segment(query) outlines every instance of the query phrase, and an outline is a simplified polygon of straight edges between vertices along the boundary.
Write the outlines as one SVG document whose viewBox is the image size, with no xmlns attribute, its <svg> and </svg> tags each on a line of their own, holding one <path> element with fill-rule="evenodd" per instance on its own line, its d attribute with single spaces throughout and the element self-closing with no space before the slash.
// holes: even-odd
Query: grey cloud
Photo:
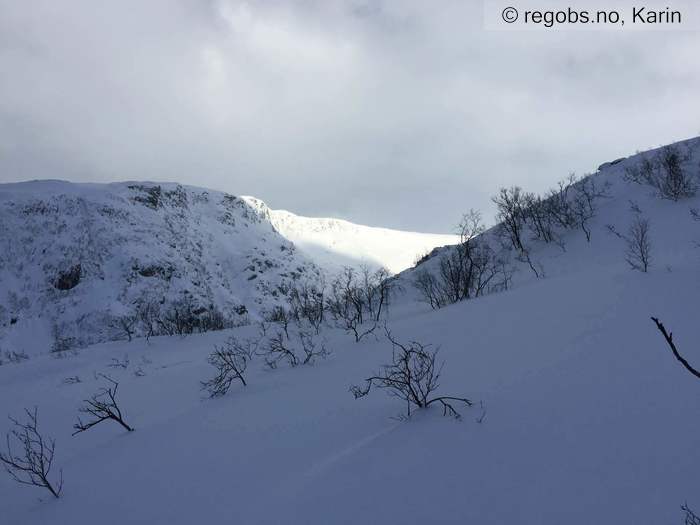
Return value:
<svg viewBox="0 0 700 525">
<path fill-rule="evenodd" d="M 584 173 L 604 161 L 642 149 L 697 134 L 697 96 L 700 72 L 691 66 L 700 43 L 698 33 L 519 33 L 482 31 L 480 2 L 444 1 L 230 1 L 70 2 L 0 0 L 0 182 L 38 178 L 63 178 L 76 181 L 169 180 L 257 196 L 275 207 L 309 215 L 333 215 L 364 223 L 424 231 L 450 231 L 462 211 L 472 207 L 492 213 L 489 197 L 502 185 L 517 184 L 540 191 L 572 171 Z"/>
</svg>

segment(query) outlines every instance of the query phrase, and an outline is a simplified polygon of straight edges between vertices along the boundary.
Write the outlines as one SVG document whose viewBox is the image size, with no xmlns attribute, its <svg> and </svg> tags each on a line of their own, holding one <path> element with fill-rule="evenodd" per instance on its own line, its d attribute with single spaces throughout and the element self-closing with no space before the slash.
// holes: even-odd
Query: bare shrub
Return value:
<svg viewBox="0 0 700 525">
<path fill-rule="evenodd" d="M 372 272 L 368 266 L 362 266 L 360 286 L 362 292 L 369 317 L 375 322 L 379 322 L 389 305 L 391 294 L 395 286 L 395 284 L 388 271 L 384 267 Z"/>
<path fill-rule="evenodd" d="M 470 399 L 447 396 L 430 397 L 439 387 L 439 379 L 444 363 L 436 363 L 438 349 L 430 350 L 430 345 L 414 342 L 403 344 L 394 339 L 390 331 L 385 328 L 386 336 L 392 345 L 392 363 L 383 366 L 377 374 L 366 379 L 364 387 L 352 386 L 350 390 L 356 399 L 367 395 L 373 387 L 387 390 L 389 394 L 406 402 L 407 411 L 406 416 L 410 418 L 412 407 L 419 409 L 426 408 L 435 403 L 439 403 L 443 408 L 443 415 L 449 415 L 458 419 L 461 417 L 452 404 L 456 403 L 472 406 Z"/>
<path fill-rule="evenodd" d="M 217 374 L 212 378 L 201 383 L 202 389 L 207 390 L 211 398 L 225 395 L 228 391 L 233 381 L 239 380 L 243 386 L 247 386 L 244 376 L 245 371 L 257 348 L 257 342 L 253 342 L 249 340 L 244 341 L 240 341 L 234 337 L 230 337 L 225 342 L 223 346 L 215 346 L 215 350 L 208 356 L 208 363 L 217 369 Z"/>
<path fill-rule="evenodd" d="M 289 328 L 290 324 L 293 320 L 292 313 L 281 306 L 275 306 L 272 310 L 264 315 L 265 321 L 279 324 L 285 333 L 286 336 L 289 337 Z"/>
<path fill-rule="evenodd" d="M 137 313 L 120 316 L 112 320 L 112 327 L 115 331 L 116 337 L 121 338 L 126 337 L 129 342 L 131 342 L 134 335 L 136 334 L 137 326 L 139 322 L 139 317 Z"/>
<path fill-rule="evenodd" d="M 691 510 L 686 503 L 680 507 L 684 514 L 684 525 L 700 525 L 700 517 Z"/>
<path fill-rule="evenodd" d="M 221 330 L 233 327 L 236 323 L 227 318 L 224 314 L 213 305 L 206 307 L 200 306 L 192 296 L 188 295 L 173 302 L 167 308 L 158 310 L 158 316 L 155 320 L 157 331 L 156 335 L 178 335 L 183 336 L 195 333 L 201 333 L 209 331 Z"/>
<path fill-rule="evenodd" d="M 299 338 L 302 354 L 303 352 L 302 364 L 313 365 L 317 358 L 326 358 L 330 353 L 323 342 L 319 342 L 311 332 L 299 331 Z"/>
<path fill-rule="evenodd" d="M 195 311 L 198 307 L 194 303 L 191 297 L 187 297 L 176 301 L 170 304 L 168 308 L 161 312 L 157 322 L 161 334 L 170 336 L 177 335 L 183 336 L 194 333 L 197 327 L 198 320 Z"/>
<path fill-rule="evenodd" d="M 49 478 L 53 464 L 55 452 L 55 440 L 44 436 L 38 429 L 38 410 L 35 406 L 33 411 L 24 409 L 28 419 L 26 423 L 22 423 L 11 417 L 9 418 L 15 427 L 6 435 L 6 452 L 0 452 L 0 459 L 6 471 L 17 483 L 46 488 L 55 498 L 59 498 L 63 485 L 62 469 L 59 473 L 58 481 L 51 482 Z M 13 441 L 19 450 L 15 452 L 12 445 Z"/>
<path fill-rule="evenodd" d="M 78 345 L 76 338 L 69 334 L 66 325 L 55 323 L 52 326 L 52 343 L 50 351 L 56 357 L 64 357 L 70 353 L 75 353 Z"/>
<path fill-rule="evenodd" d="M 126 370 L 129 366 L 130 362 L 128 355 L 125 355 L 121 361 L 117 358 L 112 358 L 110 363 L 106 365 L 111 368 L 118 368 Z"/>
<path fill-rule="evenodd" d="M 698 182 L 696 174 L 689 173 L 685 166 L 691 157 L 690 150 L 682 152 L 678 146 L 670 145 L 662 148 L 653 154 L 643 156 L 639 164 L 626 169 L 626 179 L 632 182 L 648 185 L 655 189 L 658 195 L 663 198 L 675 201 L 694 196 L 698 188 Z"/>
<path fill-rule="evenodd" d="M 500 231 L 509 241 L 514 249 L 520 252 L 525 252 L 524 236 L 526 224 L 525 219 L 525 212 L 526 202 L 525 195 L 519 186 L 508 188 L 501 188 L 499 194 L 491 199 L 497 208 L 497 214 L 496 218 L 500 225 Z"/>
<path fill-rule="evenodd" d="M 0 355 L 0 366 L 6 362 L 12 364 L 18 364 L 29 359 L 28 354 L 24 351 L 20 351 L 8 350 Z"/>
<path fill-rule="evenodd" d="M 135 430 L 125 422 L 122 412 L 118 405 L 116 398 L 119 383 L 107 376 L 101 374 L 101 377 L 110 382 L 111 386 L 100 390 L 100 391 L 84 401 L 84 405 L 79 409 L 79 413 L 90 416 L 90 420 L 84 423 L 78 416 L 78 422 L 72 427 L 76 430 L 72 435 L 76 435 L 89 429 L 102 422 L 112 420 L 119 424 L 125 429 L 130 432 Z"/>
<path fill-rule="evenodd" d="M 291 367 L 302 365 L 313 365 L 318 358 L 325 358 L 330 354 L 323 341 L 319 340 L 318 335 L 309 330 L 300 329 L 290 333 L 291 337 L 287 337 L 283 331 L 278 331 L 263 343 L 261 343 L 259 353 L 263 358 L 267 366 L 272 369 L 276 369 L 280 363 L 286 362 Z"/>
<path fill-rule="evenodd" d="M 497 219 L 499 223 L 497 229 L 498 234 L 517 252 L 517 260 L 528 265 L 537 278 L 544 277 L 543 268 L 532 260 L 529 249 L 526 245 L 525 235 L 528 230 L 528 223 L 532 224 L 535 216 L 539 217 L 539 211 L 533 213 L 533 206 L 536 200 L 533 195 L 523 192 L 521 188 L 516 186 L 511 188 L 502 188 L 497 196 L 491 199 L 497 207 Z M 549 240 L 549 225 L 545 234 Z"/>
<path fill-rule="evenodd" d="M 650 236 L 650 221 L 640 215 L 636 215 L 634 220 L 629 229 L 627 236 L 625 236 L 626 244 L 625 259 L 632 269 L 644 272 L 647 272 L 651 262 L 651 252 L 652 246 Z"/>
<path fill-rule="evenodd" d="M 605 186 L 600 188 L 592 177 L 588 176 L 575 183 L 572 187 L 573 191 L 572 212 L 574 219 L 574 224 L 581 229 L 584 233 L 588 242 L 591 240 L 591 230 L 589 226 L 589 221 L 596 216 L 597 210 L 597 200 L 608 196 Z"/>
<path fill-rule="evenodd" d="M 416 254 L 416 255 L 413 260 L 413 267 L 416 267 L 428 260 L 430 259 L 433 254 L 433 251 L 426 251 Z"/>
<path fill-rule="evenodd" d="M 156 300 L 144 299 L 137 302 L 136 307 L 136 315 L 148 342 L 151 336 L 157 335 L 158 320 L 160 316 L 160 305 Z"/>
<path fill-rule="evenodd" d="M 428 269 L 418 269 L 414 281 L 414 285 L 424 300 L 434 309 L 438 309 L 450 303 L 444 295 L 436 277 Z"/>
<path fill-rule="evenodd" d="M 359 274 L 352 268 L 347 267 L 331 283 L 326 302 L 328 313 L 338 327 L 353 335 L 356 342 L 375 331 L 382 316 L 386 313 L 394 283 L 384 268 L 372 273 L 367 267 L 362 268 Z"/>
<path fill-rule="evenodd" d="M 289 340 L 282 331 L 278 331 L 277 333 L 268 339 L 262 350 L 264 360 L 267 366 L 272 369 L 276 369 L 280 363 L 286 361 L 290 367 L 295 367 L 299 365 L 299 360 Z"/>
<path fill-rule="evenodd" d="M 325 283 L 321 282 L 318 286 L 308 283 L 304 283 L 298 286 L 291 287 L 288 296 L 288 300 L 290 307 L 290 313 L 293 319 L 300 323 L 304 321 L 308 322 L 315 330 L 317 334 L 319 333 L 324 321 L 326 308 L 325 301 Z"/>
<path fill-rule="evenodd" d="M 460 241 L 458 245 L 451 247 L 439 256 L 438 273 L 434 276 L 426 268 L 418 271 L 414 284 L 424 299 L 434 309 L 460 301 L 477 297 L 487 292 L 497 283 L 501 270 L 501 260 L 483 237 L 484 228 L 479 212 L 472 210 L 464 215 L 459 225 Z"/>
<path fill-rule="evenodd" d="M 560 194 L 556 193 L 549 198 L 543 198 L 532 193 L 523 193 L 523 206 L 522 211 L 524 220 L 535 239 L 540 240 L 546 243 L 555 242 L 560 242 L 555 231 L 555 219 L 560 218 L 564 222 L 564 226 L 568 226 L 569 222 L 568 213 L 568 201 L 565 194 L 560 201 Z"/>
</svg>

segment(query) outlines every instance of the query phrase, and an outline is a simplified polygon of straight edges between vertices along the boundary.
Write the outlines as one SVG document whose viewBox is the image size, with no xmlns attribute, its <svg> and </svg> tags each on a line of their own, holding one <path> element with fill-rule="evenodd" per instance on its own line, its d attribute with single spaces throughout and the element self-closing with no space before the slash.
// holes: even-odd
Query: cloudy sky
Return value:
<svg viewBox="0 0 700 525">
<path fill-rule="evenodd" d="M 491 220 L 490 196 L 501 186 L 516 184 L 539 192 L 570 172 L 585 173 L 604 161 L 647 148 L 700 134 L 699 32 L 510 32 L 482 30 L 482 3 L 465 0 L 355 0 L 241 1 L 233 0 L 66 1 L 0 0 L 0 182 L 47 178 L 97 182 L 125 180 L 174 181 L 260 197 L 273 207 L 313 216 L 336 216 L 362 223 L 422 231 L 449 232 L 466 208 L 481 208 Z"/>
</svg>

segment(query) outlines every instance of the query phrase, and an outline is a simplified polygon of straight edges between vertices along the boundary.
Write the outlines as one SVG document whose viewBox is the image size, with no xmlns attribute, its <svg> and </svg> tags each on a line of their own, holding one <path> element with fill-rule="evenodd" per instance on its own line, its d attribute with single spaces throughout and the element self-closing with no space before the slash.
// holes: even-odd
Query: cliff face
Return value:
<svg viewBox="0 0 700 525">
<path fill-rule="evenodd" d="M 12 347 L 12 340 L 33 341 L 45 350 L 61 341 L 66 345 L 82 345 L 123 336 L 118 319 L 134 314 L 136 307 L 147 303 L 164 312 L 176 304 L 204 319 L 215 318 L 234 325 L 285 299 L 286 284 L 301 279 L 316 279 L 321 270 L 274 229 L 264 206 L 252 206 L 249 201 L 228 194 L 174 184 L 124 183 L 103 185 L 66 183 L 56 180 L 0 185 L 0 340 Z"/>
</svg>

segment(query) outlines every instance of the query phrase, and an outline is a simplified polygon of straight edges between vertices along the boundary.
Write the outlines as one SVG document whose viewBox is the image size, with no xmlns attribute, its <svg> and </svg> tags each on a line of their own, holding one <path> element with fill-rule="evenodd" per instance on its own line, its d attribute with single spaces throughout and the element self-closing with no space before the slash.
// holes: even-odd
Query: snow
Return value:
<svg viewBox="0 0 700 525">
<path fill-rule="evenodd" d="M 638 161 L 635 157 L 605 168 L 595 176 L 611 183 L 610 197 L 601 204 L 589 244 L 580 230 L 566 233 L 566 250 L 537 244 L 531 255 L 545 268 L 546 278 L 537 279 L 524 267 L 515 275 L 512 289 L 434 311 L 418 301 L 410 286 L 411 270 L 398 276 L 406 291 L 392 303 L 388 322 L 395 337 L 439 345 L 444 365 L 440 393 L 466 396 L 477 402 L 460 421 L 442 417 L 440 409 L 419 411 L 408 422 L 395 419 L 405 407 L 381 390 L 357 400 L 347 391 L 391 358 L 391 347 L 381 335 L 355 343 L 352 337 L 329 327 L 322 332 L 333 355 L 310 366 L 267 370 L 259 360 L 252 363 L 245 388 L 236 383 L 225 397 L 205 400 L 198 383 L 213 374 L 205 356 L 229 335 L 252 336 L 254 326 L 192 336 L 102 343 L 60 360 L 43 354 L 19 364 L 0 366 L 0 412 L 19 416 L 23 407 L 39 406 L 40 426 L 57 439 L 57 465 L 64 469 L 65 491 L 60 501 L 0 476 L 0 504 L 4 523 L 180 524 L 230 522 L 253 524 L 401 523 L 498 524 L 682 523 L 681 503 L 700 509 L 700 431 L 700 383 L 674 359 L 649 317 L 656 314 L 672 330 L 678 347 L 690 361 L 699 366 L 697 308 L 700 283 L 700 225 L 690 217 L 689 208 L 700 207 L 698 196 L 675 203 L 658 199 L 646 188 L 622 181 L 624 166 Z M 80 401 L 101 386 L 94 372 L 108 373 L 120 381 L 120 399 L 133 434 L 107 422 L 82 435 L 70 436 Z M 623 261 L 623 242 L 606 231 L 607 223 L 624 232 L 631 219 L 631 199 L 651 221 L 654 259 L 649 273 L 632 272 Z M 108 368 L 112 357 L 131 361 L 127 370 Z M 83 382 L 67 386 L 62 379 L 77 374 Z M 133 375 L 139 365 L 146 376 Z"/>
<path fill-rule="evenodd" d="M 384 267 L 391 273 L 398 273 L 413 266 L 418 258 L 438 247 L 457 244 L 460 240 L 458 235 L 420 233 L 357 225 L 343 220 L 328 218 L 311 218 L 296 215 L 284 210 L 271 210 L 271 222 L 278 231 L 318 264 L 326 268 L 337 269 L 342 265 L 356 266 L 358 261 L 372 268 Z"/>
<path fill-rule="evenodd" d="M 300 281 L 317 281 L 347 265 L 389 266 L 398 272 L 411 264 L 415 254 L 452 241 L 453 236 L 435 236 L 364 227 L 341 221 L 298 218 L 283 211 L 284 221 L 262 201 L 251 197 L 241 198 L 210 190 L 170 183 L 130 182 L 110 184 L 78 184 L 50 180 L 0 185 L 0 346 L 36 354 L 52 346 L 56 331 L 79 347 L 117 338 L 116 319 L 133 311 L 136 303 L 151 300 L 166 306 L 189 297 L 202 309 L 220 312 L 235 324 L 243 324 L 279 304 L 285 304 L 288 285 Z M 80 265 L 80 284 L 69 290 L 56 290 L 56 278 Z M 310 247 L 317 241 L 324 243 L 323 256 Z M 317 224 L 331 224 L 332 229 L 316 229 Z M 235 313 L 243 305 L 248 315 Z"/>
</svg>

